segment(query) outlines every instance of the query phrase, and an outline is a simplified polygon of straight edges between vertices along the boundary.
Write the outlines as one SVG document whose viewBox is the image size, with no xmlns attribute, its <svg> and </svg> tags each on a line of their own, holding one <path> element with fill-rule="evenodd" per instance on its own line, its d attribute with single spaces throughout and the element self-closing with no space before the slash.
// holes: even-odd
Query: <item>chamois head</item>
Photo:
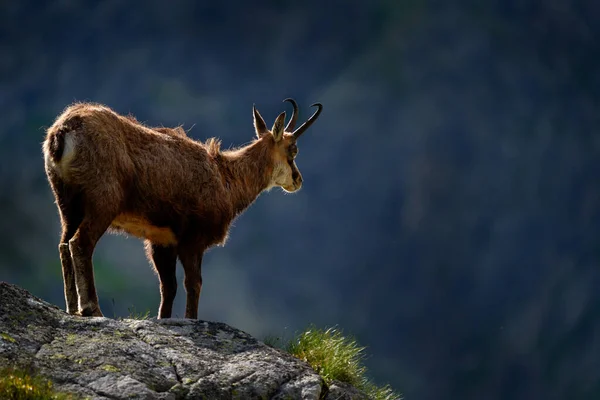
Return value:
<svg viewBox="0 0 600 400">
<path fill-rule="evenodd" d="M 276 119 L 271 130 L 268 130 L 264 120 L 256 108 L 253 106 L 255 132 L 259 140 L 265 140 L 270 142 L 272 147 L 271 155 L 274 167 L 269 187 L 278 186 L 287 192 L 294 192 L 299 190 L 302 185 L 302 176 L 295 162 L 298 151 L 297 140 L 312 124 L 318 117 L 322 110 L 322 105 L 319 103 L 312 104 L 318 108 L 308 120 L 295 130 L 294 130 L 298 116 L 298 106 L 294 99 L 288 98 L 283 101 L 287 101 L 291 103 L 293 107 L 293 113 L 286 127 L 284 126 L 286 113 L 282 112 Z"/>
</svg>

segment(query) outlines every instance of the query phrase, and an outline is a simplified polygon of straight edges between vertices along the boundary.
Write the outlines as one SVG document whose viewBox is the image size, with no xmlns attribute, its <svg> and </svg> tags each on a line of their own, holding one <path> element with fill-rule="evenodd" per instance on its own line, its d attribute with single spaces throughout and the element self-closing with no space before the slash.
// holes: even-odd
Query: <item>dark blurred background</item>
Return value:
<svg viewBox="0 0 600 400">
<path fill-rule="evenodd" d="M 69 102 L 87 100 L 104 103 L 151 125 L 184 126 L 194 138 L 221 137 L 225 148 L 246 143 L 253 138 L 251 105 L 255 102 L 270 126 L 278 112 L 289 109 L 281 101 L 290 95 L 300 101 L 302 120 L 309 116 L 312 101 L 325 104 L 321 118 L 301 140 L 298 164 L 306 182 L 301 192 L 286 196 L 278 189 L 264 195 L 236 222 L 226 247 L 214 249 L 206 256 L 199 318 L 225 322 L 257 336 L 290 335 L 312 323 L 321 326 L 337 325 L 368 348 L 367 364 L 375 383 L 390 383 L 408 399 L 600 399 L 600 138 L 598 128 L 600 97 L 600 2 L 558 0 L 450 1 L 281 1 L 229 2 L 183 1 L 24 2 L 1 0 L 0 9 L 0 279 L 23 286 L 35 294 L 64 308 L 58 250 L 59 220 L 43 170 L 41 147 L 45 129 Z M 138 240 L 105 235 L 95 253 L 96 279 L 103 312 L 111 318 L 149 310 L 155 316 L 159 300 L 158 284 Z M 184 292 L 181 284 L 175 311 L 181 318 L 184 310 Z"/>
</svg>

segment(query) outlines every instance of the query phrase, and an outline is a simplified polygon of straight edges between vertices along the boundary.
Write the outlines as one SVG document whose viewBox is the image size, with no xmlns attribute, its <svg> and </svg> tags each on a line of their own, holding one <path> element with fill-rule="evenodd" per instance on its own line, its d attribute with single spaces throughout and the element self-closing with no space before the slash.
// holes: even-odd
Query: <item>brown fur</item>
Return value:
<svg viewBox="0 0 600 400">
<path fill-rule="evenodd" d="M 89 103 L 76 103 L 66 108 L 49 129 L 43 147 L 46 172 L 56 200 L 63 228 L 59 249 L 63 273 L 67 311 L 72 314 L 101 316 L 93 275 L 92 254 L 99 239 L 107 230 L 126 233 L 145 240 L 147 255 L 159 277 L 161 295 L 159 318 L 170 318 L 177 287 L 175 269 L 177 257 L 181 260 L 185 273 L 184 283 L 187 294 L 185 318 L 196 318 L 199 297 L 202 285 L 201 264 L 204 251 L 214 245 L 224 244 L 231 222 L 252 203 L 261 192 L 274 186 L 279 186 L 290 192 L 298 190 L 303 182 L 294 160 L 296 138 L 283 128 L 285 113 L 280 114 L 270 132 L 255 109 L 254 122 L 257 139 L 248 145 L 231 151 L 220 151 L 220 141 L 211 138 L 205 143 L 192 140 L 182 128 L 149 128 L 130 116 L 121 116 L 105 106 Z"/>
</svg>

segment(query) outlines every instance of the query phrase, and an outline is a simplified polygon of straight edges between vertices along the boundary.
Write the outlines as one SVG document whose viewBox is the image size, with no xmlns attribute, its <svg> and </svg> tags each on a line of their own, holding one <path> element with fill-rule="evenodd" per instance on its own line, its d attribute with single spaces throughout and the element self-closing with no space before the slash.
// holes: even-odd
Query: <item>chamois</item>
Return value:
<svg viewBox="0 0 600 400">
<path fill-rule="evenodd" d="M 297 102 L 288 98 L 293 107 L 292 117 L 284 128 L 286 112 L 280 113 L 269 131 L 257 108 L 253 106 L 254 124 L 256 139 L 247 145 L 233 150 L 221 151 L 219 139 L 211 138 L 204 143 L 190 139 L 182 128 L 149 128 L 130 116 L 121 116 L 106 106 L 92 103 L 76 103 L 67 107 L 48 130 L 43 146 L 45 169 L 57 205 L 62 227 L 59 250 L 62 269 L 67 313 L 85 316 L 102 316 L 95 287 L 92 257 L 96 244 L 106 231 L 129 234 L 144 240 L 147 256 L 159 277 L 161 298 L 158 318 L 170 318 L 177 289 L 176 262 L 180 258 L 185 273 L 184 284 L 187 296 L 185 318 L 196 319 L 202 282 L 201 265 L 204 252 L 212 246 L 225 244 L 231 222 L 241 213 L 264 191 L 277 186 L 288 192 L 295 192 L 302 187 L 302 176 L 296 165 L 297 140 L 313 123 L 322 111 L 321 103 L 312 104 L 318 108 L 307 121 L 294 130 L 298 115 Z"/>
</svg>

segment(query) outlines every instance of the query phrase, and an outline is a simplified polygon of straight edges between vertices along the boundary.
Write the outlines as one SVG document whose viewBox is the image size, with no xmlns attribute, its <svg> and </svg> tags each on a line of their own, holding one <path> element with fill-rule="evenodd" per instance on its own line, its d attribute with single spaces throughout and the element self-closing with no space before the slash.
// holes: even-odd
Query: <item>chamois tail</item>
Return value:
<svg viewBox="0 0 600 400">
<path fill-rule="evenodd" d="M 47 138 L 44 144 L 44 154 L 46 161 L 46 167 L 56 172 L 60 176 L 65 178 L 65 173 L 68 168 L 69 160 L 73 157 L 75 150 L 75 144 L 74 133 L 82 128 L 82 119 L 78 116 L 72 116 L 72 117 L 54 124 L 48 130 Z"/>
</svg>

